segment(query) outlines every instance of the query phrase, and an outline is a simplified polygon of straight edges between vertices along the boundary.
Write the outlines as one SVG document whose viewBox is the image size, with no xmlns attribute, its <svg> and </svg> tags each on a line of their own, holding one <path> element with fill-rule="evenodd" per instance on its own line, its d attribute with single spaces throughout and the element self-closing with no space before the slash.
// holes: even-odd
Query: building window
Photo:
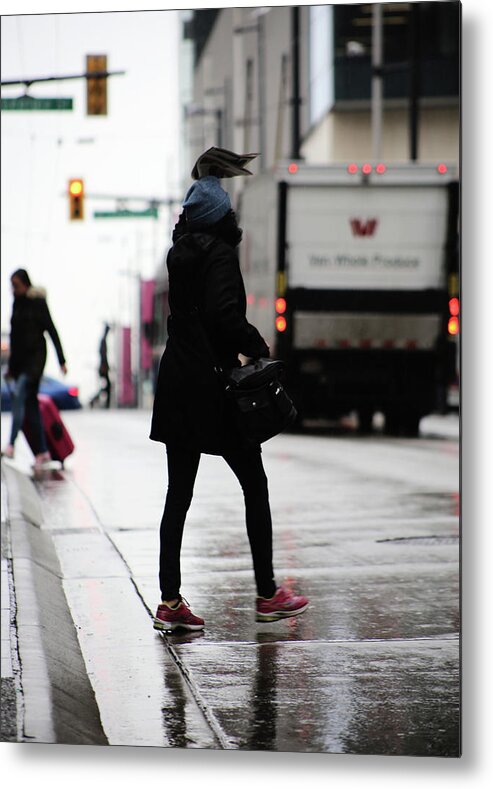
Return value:
<svg viewBox="0 0 493 789">
<path fill-rule="evenodd" d="M 411 6 L 418 6 L 418 16 L 420 51 L 420 95 L 424 97 L 458 97 L 459 87 L 460 3 L 456 2 L 439 2 L 402 3 L 382 3 L 383 19 L 383 59 L 386 66 L 400 66 L 394 71 L 390 70 L 384 78 L 384 98 L 407 98 L 409 91 L 409 70 L 406 65 L 410 58 L 411 28 Z M 335 100 L 370 100 L 371 91 L 372 4 L 334 5 L 334 38 Z"/>
</svg>

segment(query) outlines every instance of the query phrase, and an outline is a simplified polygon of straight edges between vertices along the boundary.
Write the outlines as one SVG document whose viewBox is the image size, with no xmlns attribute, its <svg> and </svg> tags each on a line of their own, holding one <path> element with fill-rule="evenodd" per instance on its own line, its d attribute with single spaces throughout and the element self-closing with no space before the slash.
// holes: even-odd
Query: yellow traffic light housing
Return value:
<svg viewBox="0 0 493 789">
<path fill-rule="evenodd" d="M 92 78 L 88 76 L 86 80 L 87 86 L 87 115 L 107 115 L 107 77 L 96 77 Z M 107 73 L 107 55 L 86 55 L 86 73 L 90 74 L 91 72 L 102 73 Z"/>
<path fill-rule="evenodd" d="M 84 217 L 84 188 L 83 179 L 70 179 L 68 186 L 69 210 L 70 220 L 82 220 Z"/>
</svg>

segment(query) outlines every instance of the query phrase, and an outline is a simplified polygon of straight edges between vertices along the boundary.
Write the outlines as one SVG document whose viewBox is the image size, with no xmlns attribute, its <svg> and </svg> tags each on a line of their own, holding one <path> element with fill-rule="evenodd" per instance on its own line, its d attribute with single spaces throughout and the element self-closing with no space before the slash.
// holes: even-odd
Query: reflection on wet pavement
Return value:
<svg viewBox="0 0 493 789">
<path fill-rule="evenodd" d="M 458 680 L 456 639 L 432 640 L 427 642 L 359 643 L 287 642 L 270 634 L 270 640 L 252 644 L 203 644 L 186 650 L 187 665 L 201 677 L 201 691 L 237 747 L 258 750 L 303 751 L 340 753 L 453 756 L 458 754 L 458 728 L 455 686 Z"/>
<path fill-rule="evenodd" d="M 458 457 L 454 440 L 416 441 L 287 435 L 265 445 L 264 454 L 273 511 L 276 579 L 309 596 L 311 605 L 300 618 L 262 625 L 255 624 L 253 576 L 239 485 L 221 458 L 203 457 L 184 536 L 182 559 L 183 593 L 206 622 L 205 633 L 162 635 L 152 629 L 152 613 L 158 601 L 157 573 L 158 531 L 166 484 L 164 448 L 147 442 L 147 414 L 68 414 L 71 432 L 78 436 L 77 452 L 68 470 L 38 481 L 45 511 L 45 528 L 52 532 L 64 575 L 64 584 L 109 742 L 116 744 L 342 753 L 453 756 L 458 755 L 459 681 Z M 108 463 L 107 446 L 115 448 Z"/>
</svg>

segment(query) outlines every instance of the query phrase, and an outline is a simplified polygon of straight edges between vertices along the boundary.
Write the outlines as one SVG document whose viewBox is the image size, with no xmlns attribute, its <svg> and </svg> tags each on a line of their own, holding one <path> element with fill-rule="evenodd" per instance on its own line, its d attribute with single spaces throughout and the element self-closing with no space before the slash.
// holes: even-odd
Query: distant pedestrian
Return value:
<svg viewBox="0 0 493 789">
<path fill-rule="evenodd" d="M 201 453 L 222 455 L 238 479 L 244 493 L 247 532 L 250 544 L 257 592 L 256 621 L 272 621 L 302 613 L 308 605 L 308 600 L 276 585 L 272 562 L 272 527 L 267 478 L 263 467 L 260 446 L 247 446 L 238 430 L 231 407 L 211 360 L 210 348 L 218 364 L 227 369 L 239 365 L 238 355 L 256 358 L 269 356 L 269 348 L 255 327 L 247 323 L 245 291 L 236 250 L 242 235 L 228 196 L 215 175 L 198 178 L 188 192 L 173 236 L 173 245 L 168 255 L 170 317 L 168 321 L 169 338 L 161 361 L 155 397 L 150 438 L 166 444 L 168 467 L 168 488 L 160 532 L 160 573 L 161 601 L 154 620 L 154 627 L 163 631 L 181 627 L 190 630 L 201 630 L 205 620 L 193 614 L 181 595 L 180 553 L 184 524 L 191 501 Z"/>
<path fill-rule="evenodd" d="M 105 407 L 110 409 L 111 399 L 111 380 L 109 375 L 110 369 L 108 360 L 107 337 L 111 327 L 106 322 L 104 329 L 103 335 L 100 342 L 99 351 L 100 360 L 98 370 L 99 377 L 104 381 L 104 385 L 100 387 L 99 391 L 97 393 L 90 401 L 90 407 L 93 408 L 96 403 L 99 403 L 102 394 L 104 397 Z"/>
<path fill-rule="evenodd" d="M 18 269 L 10 276 L 14 298 L 11 322 L 10 345 L 10 353 L 6 375 L 6 380 L 13 380 L 15 385 L 12 391 L 12 423 L 10 441 L 2 453 L 6 457 L 13 458 L 16 439 L 26 417 L 35 454 L 35 467 L 41 467 L 52 459 L 48 450 L 37 398 L 40 382 L 46 362 L 47 351 L 44 333 L 48 332 L 55 348 L 61 371 L 65 375 L 67 370 L 63 349 L 46 301 L 46 291 L 42 288 L 34 287 L 26 270 Z"/>
</svg>

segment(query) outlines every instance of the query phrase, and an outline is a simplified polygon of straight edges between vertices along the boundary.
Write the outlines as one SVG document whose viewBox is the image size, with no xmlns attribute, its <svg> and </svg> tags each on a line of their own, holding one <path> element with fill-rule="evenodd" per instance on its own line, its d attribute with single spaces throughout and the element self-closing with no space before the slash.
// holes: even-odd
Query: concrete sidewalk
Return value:
<svg viewBox="0 0 493 789">
<path fill-rule="evenodd" d="M 77 438 L 77 451 L 64 472 L 49 474 L 32 486 L 42 513 L 42 524 L 16 527 L 31 548 L 16 535 L 13 559 L 15 584 L 24 582 L 21 565 L 40 576 L 36 595 L 53 595 L 54 578 L 64 596 L 60 608 L 70 616 L 76 638 L 72 646 L 88 680 L 83 695 L 96 740 L 117 744 L 312 752 L 455 756 L 459 753 L 457 442 L 453 439 L 394 440 L 378 438 L 282 436 L 264 447 L 264 460 L 269 475 L 274 524 L 276 577 L 309 595 L 312 604 L 302 618 L 258 626 L 253 618 L 254 588 L 241 497 L 236 481 L 220 458 L 203 457 L 183 544 L 183 593 L 206 620 L 206 633 L 165 637 L 152 630 L 152 615 L 157 602 L 157 532 L 166 485 L 164 449 L 145 441 L 148 415 L 136 412 L 69 414 L 69 428 Z M 51 741 L 66 742 L 67 732 L 57 731 L 52 715 Z M 50 662 L 59 656 L 47 654 L 45 674 L 50 680 Z M 45 597 L 38 610 L 49 610 L 52 603 Z M 59 627 L 59 620 L 49 620 L 40 627 Z M 70 735 L 73 742 L 82 733 L 75 728 Z M 27 710 L 31 695 L 23 688 Z"/>
<path fill-rule="evenodd" d="M 2 623 L 6 621 L 5 629 L 9 644 L 2 639 L 2 679 L 8 679 L 8 718 L 2 731 L 2 739 L 50 743 L 57 742 L 80 744 L 106 744 L 107 740 L 101 727 L 98 709 L 79 646 L 75 626 L 64 594 L 62 575 L 51 537 L 43 531 L 43 514 L 39 496 L 31 479 L 12 465 L 2 462 L 2 488 L 8 492 L 2 501 L 2 544 L 6 544 L 5 579 L 8 591 L 8 611 L 2 606 Z M 2 600 L 7 598 L 2 586 Z M 7 676 L 9 659 L 11 676 Z"/>
</svg>

